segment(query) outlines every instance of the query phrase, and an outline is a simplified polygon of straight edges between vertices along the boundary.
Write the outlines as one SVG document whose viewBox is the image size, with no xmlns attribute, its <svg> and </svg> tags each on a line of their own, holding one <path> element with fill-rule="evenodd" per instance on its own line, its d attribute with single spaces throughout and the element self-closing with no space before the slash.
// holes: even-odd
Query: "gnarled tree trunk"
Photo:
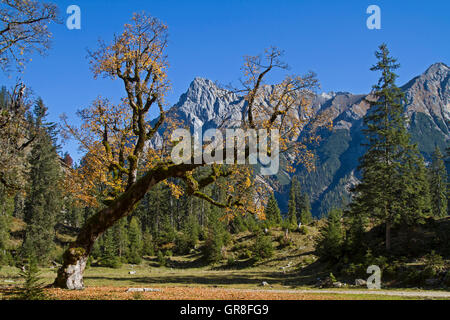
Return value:
<svg viewBox="0 0 450 320">
<path fill-rule="evenodd" d="M 76 290 L 84 289 L 83 275 L 88 257 L 97 238 L 120 219 L 131 213 L 137 203 L 142 199 L 149 189 L 158 183 L 170 177 L 180 177 L 186 172 L 194 169 L 201 165 L 191 164 L 183 164 L 177 165 L 171 164 L 157 167 L 149 171 L 118 198 L 108 207 L 98 212 L 88 220 L 82 228 L 77 238 L 69 247 L 63 255 L 63 264 L 58 271 L 57 277 L 54 282 L 53 286 L 61 288 Z"/>
</svg>

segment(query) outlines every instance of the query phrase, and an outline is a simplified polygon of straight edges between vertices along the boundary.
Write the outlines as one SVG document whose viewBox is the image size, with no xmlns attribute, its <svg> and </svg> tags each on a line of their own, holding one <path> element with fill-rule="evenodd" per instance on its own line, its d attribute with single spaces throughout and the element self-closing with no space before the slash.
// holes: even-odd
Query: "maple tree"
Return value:
<svg viewBox="0 0 450 320">
<path fill-rule="evenodd" d="M 52 22 L 59 22 L 58 17 L 58 11 L 56 5 L 49 3 L 39 1 L 25 0 L 1 0 L 0 7 L 0 65 L 3 69 L 7 69 L 14 62 L 20 70 L 29 59 L 28 57 L 32 52 L 44 53 L 49 47 L 50 43 L 51 33 L 48 28 L 48 24 Z"/>
<path fill-rule="evenodd" d="M 130 214 L 149 189 L 160 183 L 168 184 L 175 196 L 188 193 L 225 209 L 227 219 L 242 213 L 256 214 L 263 218 L 267 184 L 254 179 L 253 168 L 247 164 L 207 164 L 205 160 L 176 163 L 171 160 L 171 150 L 180 141 L 171 141 L 171 132 L 183 125 L 165 111 L 165 96 L 170 87 L 167 75 L 168 63 L 165 51 L 167 47 L 167 26 L 156 18 L 140 13 L 134 15 L 130 24 L 126 24 L 123 33 L 115 36 L 111 44 L 100 41 L 98 50 L 89 52 L 90 62 L 94 76 L 105 76 L 122 81 L 125 94 L 120 103 L 114 104 L 107 99 L 99 97 L 88 107 L 79 112 L 82 122 L 80 127 L 72 126 L 66 117 L 62 117 L 65 134 L 78 140 L 85 153 L 81 166 L 68 174 L 66 190 L 88 205 L 97 207 L 99 211 L 86 221 L 77 238 L 64 253 L 62 266 L 59 270 L 54 286 L 72 289 L 84 289 L 83 274 L 89 254 L 96 239 L 109 228 L 122 218 Z M 280 60 L 282 52 L 275 48 L 269 48 L 262 56 L 246 57 L 243 72 L 242 88 L 238 90 L 245 98 L 245 106 L 239 127 L 243 129 L 277 129 L 280 133 L 280 153 L 289 152 L 289 158 L 311 166 L 312 153 L 307 150 L 305 141 L 299 138 L 301 132 L 314 115 L 307 108 L 318 84 L 314 74 L 310 73 L 303 77 L 288 75 L 281 82 L 269 86 L 264 82 L 268 73 L 276 69 L 287 70 L 287 65 Z M 201 191 L 213 182 L 226 191 L 227 199 L 222 203 Z M 154 108 L 160 115 L 155 121 L 150 121 L 149 114 Z M 152 141 L 158 133 L 162 136 L 162 145 L 156 146 Z M 245 147 L 245 159 L 249 158 L 250 150 Z M 201 167 L 208 167 L 207 171 L 197 172 Z M 227 147 L 223 146 L 224 154 Z"/>
</svg>

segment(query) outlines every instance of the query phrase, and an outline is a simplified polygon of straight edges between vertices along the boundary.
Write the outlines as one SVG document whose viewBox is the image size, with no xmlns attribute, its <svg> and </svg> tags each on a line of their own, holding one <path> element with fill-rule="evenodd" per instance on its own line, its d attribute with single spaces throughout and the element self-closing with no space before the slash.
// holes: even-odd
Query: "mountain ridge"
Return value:
<svg viewBox="0 0 450 320">
<path fill-rule="evenodd" d="M 308 172 L 303 168 L 298 168 L 296 174 L 299 178 L 303 190 L 308 193 L 312 201 L 313 214 L 317 216 L 323 215 L 331 208 L 349 201 L 348 187 L 358 181 L 358 173 L 356 169 L 359 157 L 365 152 L 361 144 L 364 138 L 362 132 L 363 124 L 362 120 L 369 107 L 365 99 L 369 94 L 355 94 L 348 92 L 323 92 L 315 94 L 311 106 L 316 114 L 325 113 L 333 120 L 334 127 L 332 131 L 321 130 L 322 142 L 313 150 L 317 153 L 316 165 L 319 169 L 314 172 Z M 436 145 L 443 149 L 447 147 L 450 136 L 450 68 L 443 61 L 431 65 L 426 71 L 410 80 L 400 87 L 405 93 L 405 112 L 408 128 L 413 142 L 417 143 L 427 162 Z M 196 77 L 176 104 L 168 110 L 169 114 L 176 115 L 177 119 L 194 129 L 201 127 L 205 130 L 219 126 L 225 122 L 240 121 L 245 103 L 244 98 L 221 88 L 209 79 Z M 282 210 L 286 212 L 288 187 L 283 187 L 277 195 Z"/>
</svg>

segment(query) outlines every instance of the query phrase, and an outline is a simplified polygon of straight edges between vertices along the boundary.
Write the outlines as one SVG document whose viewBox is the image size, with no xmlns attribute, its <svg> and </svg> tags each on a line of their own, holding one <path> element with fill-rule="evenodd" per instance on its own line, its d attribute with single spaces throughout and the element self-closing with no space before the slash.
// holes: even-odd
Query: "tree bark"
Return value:
<svg viewBox="0 0 450 320">
<path fill-rule="evenodd" d="M 388 253 L 391 249 L 391 224 L 388 220 L 388 222 L 386 222 L 386 251 L 388 251 Z"/>
<path fill-rule="evenodd" d="M 89 219 L 82 228 L 77 238 L 69 247 L 63 255 L 63 264 L 58 271 L 57 276 L 54 282 L 53 286 L 66 289 L 77 290 L 84 289 L 83 275 L 90 252 L 96 239 L 119 220 L 132 212 L 135 206 L 144 196 L 148 190 L 160 182 L 170 177 L 181 177 L 185 172 L 190 171 L 201 165 L 195 164 L 181 164 L 179 165 L 169 164 L 159 166 L 149 171 L 118 198 L 108 207 L 99 211 Z"/>
</svg>

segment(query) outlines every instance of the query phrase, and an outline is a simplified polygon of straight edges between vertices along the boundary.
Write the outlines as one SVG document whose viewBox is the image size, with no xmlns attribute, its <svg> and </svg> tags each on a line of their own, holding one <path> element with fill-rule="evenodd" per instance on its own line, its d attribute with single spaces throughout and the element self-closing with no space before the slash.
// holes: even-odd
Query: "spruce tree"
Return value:
<svg viewBox="0 0 450 320">
<path fill-rule="evenodd" d="M 127 228 L 127 219 L 123 218 L 125 219 L 120 220 L 113 228 L 113 237 L 117 247 L 117 255 L 123 260 L 128 257 L 129 251 L 129 236 L 128 234 L 129 232 Z"/>
<path fill-rule="evenodd" d="M 329 213 L 327 219 L 327 223 L 320 231 L 320 235 L 319 240 L 316 247 L 318 253 L 320 257 L 326 260 L 333 261 L 337 261 L 341 258 L 343 250 L 343 246 L 345 237 L 345 233 L 342 221 L 341 222 L 343 214 L 341 210 L 336 209 L 332 209 Z"/>
<path fill-rule="evenodd" d="M 45 295 L 43 289 L 43 285 L 41 282 L 39 270 L 34 256 L 31 256 L 26 259 L 26 265 L 24 266 L 24 270 L 18 274 L 24 279 L 23 287 L 18 290 L 19 299 L 26 300 L 41 300 L 45 299 Z"/>
<path fill-rule="evenodd" d="M 266 221 L 268 222 L 269 226 L 278 226 L 281 224 L 282 220 L 281 214 L 278 205 L 277 201 L 274 195 L 274 193 L 271 193 L 266 206 L 265 211 Z"/>
<path fill-rule="evenodd" d="M 130 243 L 128 260 L 129 263 L 138 264 L 142 261 L 142 233 L 140 225 L 138 220 L 136 217 L 132 217 L 129 224 L 128 231 L 128 238 Z"/>
<path fill-rule="evenodd" d="M 23 247 L 23 252 L 25 256 L 29 256 L 34 255 L 40 264 L 48 262 L 52 251 L 54 247 L 54 241 L 56 217 L 60 214 L 62 207 L 62 193 L 60 188 L 61 176 L 61 169 L 55 144 L 56 140 L 56 133 L 54 124 L 45 123 L 45 118 L 47 114 L 47 108 L 43 105 L 42 100 L 38 100 L 35 109 L 35 114 L 36 118 L 35 123 L 38 134 L 30 155 L 29 161 L 31 166 L 30 175 L 30 189 L 26 200 L 25 209 L 25 221 L 27 225 Z"/>
<path fill-rule="evenodd" d="M 433 216 L 438 217 L 445 217 L 447 214 L 447 173 L 442 154 L 439 148 L 436 147 L 432 158 L 432 162 L 429 171 L 430 190 L 431 198 L 431 203 Z"/>
<path fill-rule="evenodd" d="M 295 193 L 295 189 L 294 189 L 291 184 L 290 194 L 288 204 L 288 223 L 291 228 L 297 228 L 297 211 Z"/>
<path fill-rule="evenodd" d="M 294 191 L 296 208 L 297 221 L 299 221 L 303 224 L 306 225 L 312 222 L 311 206 L 310 203 L 309 198 L 307 194 L 302 192 L 300 183 L 298 180 L 297 176 L 293 176 L 292 181 L 291 187 Z"/>
<path fill-rule="evenodd" d="M 9 229 L 10 231 L 10 224 L 11 214 L 13 210 L 13 203 L 12 199 L 8 194 L 4 186 L 0 185 L 0 265 L 7 263 L 7 251 L 9 248 L 8 244 L 10 236 Z"/>
<path fill-rule="evenodd" d="M 102 236 L 102 253 L 100 259 L 100 264 L 105 267 L 115 268 L 119 268 L 121 265 L 121 261 L 118 255 L 118 249 L 117 244 L 114 239 L 114 233 L 112 229 L 105 232 Z"/>
<path fill-rule="evenodd" d="M 414 178 L 422 175 L 423 167 L 423 160 L 416 147 L 410 143 L 410 138 L 405 126 L 404 111 L 404 95 L 401 89 L 397 87 L 395 83 L 397 76 L 394 72 L 399 66 L 396 59 L 392 58 L 386 45 L 382 44 L 376 54 L 378 61 L 370 70 L 375 71 L 381 71 L 381 76 L 377 84 L 373 88 L 372 94 L 367 101 L 370 107 L 364 119 L 367 151 L 360 160 L 359 170 L 362 174 L 362 182 L 353 189 L 355 195 L 351 207 L 350 213 L 356 215 L 364 215 L 385 225 L 385 247 L 388 252 L 391 248 L 391 229 L 402 221 L 406 221 L 410 224 L 418 223 L 427 212 L 428 195 L 423 193 L 426 187 L 422 178 L 416 179 Z M 421 185 L 417 190 L 412 184 Z M 410 205 L 410 200 L 414 200 L 414 204 Z"/>
<path fill-rule="evenodd" d="M 303 195 L 302 193 L 302 205 L 300 215 L 300 220 L 303 225 L 307 225 L 311 223 L 313 220 L 313 218 L 311 212 L 311 207 L 309 198 L 308 194 L 304 193 Z"/>
</svg>

